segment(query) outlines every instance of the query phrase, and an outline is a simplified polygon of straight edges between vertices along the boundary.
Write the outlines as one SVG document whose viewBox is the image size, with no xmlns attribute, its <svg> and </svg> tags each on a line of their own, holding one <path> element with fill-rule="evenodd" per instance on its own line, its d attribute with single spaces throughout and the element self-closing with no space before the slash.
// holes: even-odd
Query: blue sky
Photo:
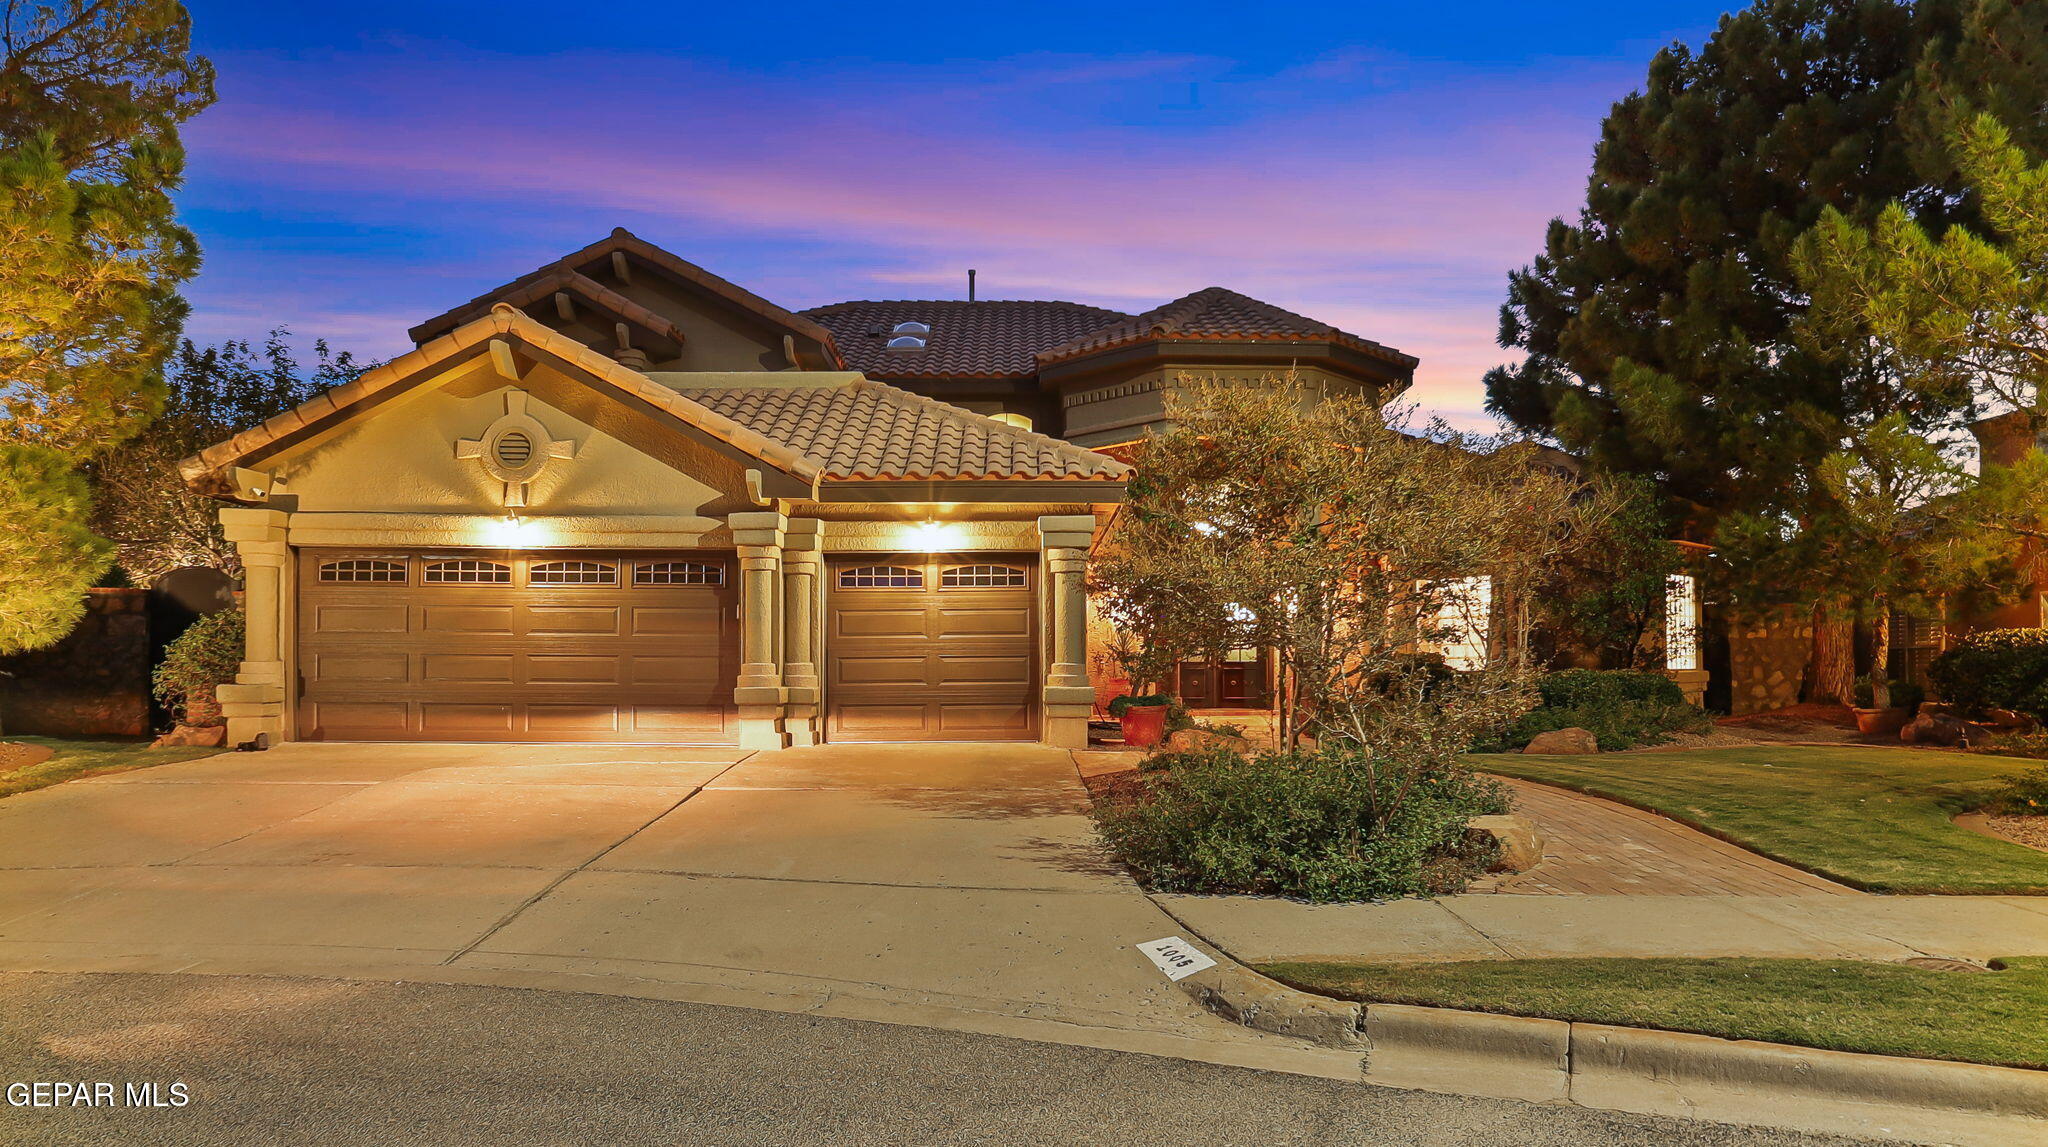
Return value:
<svg viewBox="0 0 2048 1147">
<path fill-rule="evenodd" d="M 1136 311 L 1209 284 L 1239 289 L 1422 356 L 1414 398 L 1457 422 L 1479 422 L 1481 372 L 1504 357 L 1493 341 L 1505 273 L 1535 254 L 1548 218 L 1577 209 L 1598 121 L 1610 103 L 1640 84 L 1650 55 L 1670 40 L 1702 41 L 1724 5 L 1685 1 L 1655 4 L 900 5 L 450 3 L 297 5 L 191 2 L 200 47 L 220 68 L 220 103 L 187 126 L 190 169 L 182 207 L 207 252 L 188 333 L 200 341 L 255 336 L 276 324 L 378 357 L 406 349 L 405 327 L 622 226 L 793 309 L 849 298 L 960 298 L 968 266 L 978 268 L 983 297 L 1059 297 Z"/>
</svg>

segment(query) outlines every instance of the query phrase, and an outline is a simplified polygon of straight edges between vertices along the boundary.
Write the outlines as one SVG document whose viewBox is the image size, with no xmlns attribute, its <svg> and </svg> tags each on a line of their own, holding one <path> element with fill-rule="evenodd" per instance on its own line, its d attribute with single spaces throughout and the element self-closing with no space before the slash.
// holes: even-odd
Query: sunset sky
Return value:
<svg viewBox="0 0 2048 1147">
<path fill-rule="evenodd" d="M 313 5 L 198 0 L 191 4 L 201 49 L 218 63 L 220 102 L 187 127 L 190 173 L 182 204 L 207 253 L 188 334 L 202 342 L 258 335 L 277 324 L 378 357 L 406 349 L 405 327 L 622 226 L 792 309 L 852 298 L 961 298 L 972 266 L 986 298 L 1064 298 L 1137 311 L 1209 284 L 1238 289 L 1421 356 L 1415 398 L 1427 411 L 1478 424 L 1483 370 L 1504 358 L 1494 338 L 1505 273 L 1536 253 L 1547 219 L 1577 209 L 1600 115 L 1641 81 L 1650 55 L 1673 38 L 1699 43 L 1725 6 L 1714 2 L 993 5 L 390 2 Z"/>
</svg>

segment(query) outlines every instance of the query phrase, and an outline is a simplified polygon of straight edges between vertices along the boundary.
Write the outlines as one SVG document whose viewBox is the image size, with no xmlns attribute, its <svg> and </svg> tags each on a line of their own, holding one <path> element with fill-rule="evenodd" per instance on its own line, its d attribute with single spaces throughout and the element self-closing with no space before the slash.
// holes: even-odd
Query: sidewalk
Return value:
<svg viewBox="0 0 2048 1147">
<path fill-rule="evenodd" d="M 2048 955 L 2048 898 L 1919 896 L 1479 895 L 1371 904 L 1311 905 L 1276 899 L 1224 896 L 1154 895 L 1154 901 L 1200 936 L 1248 964 L 1298 958 L 1398 962 L 1561 957 L 1778 957 L 1895 961 L 1918 957 L 1944 957 L 1977 961 L 2006 956 Z"/>
</svg>

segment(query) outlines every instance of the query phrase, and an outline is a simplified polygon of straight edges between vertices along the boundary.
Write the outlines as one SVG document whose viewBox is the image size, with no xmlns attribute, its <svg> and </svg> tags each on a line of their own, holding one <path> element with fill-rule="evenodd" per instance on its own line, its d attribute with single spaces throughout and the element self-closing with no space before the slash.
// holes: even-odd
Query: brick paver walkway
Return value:
<svg viewBox="0 0 2048 1147">
<path fill-rule="evenodd" d="M 1858 891 L 1765 858 L 1658 815 L 1615 803 L 1527 781 L 1502 778 L 1514 791 L 1518 812 L 1534 821 L 1546 839 L 1544 863 L 1527 872 L 1485 878 L 1467 891 L 1534 895 L 1734 895 L 1767 896 L 1862 895 Z"/>
</svg>

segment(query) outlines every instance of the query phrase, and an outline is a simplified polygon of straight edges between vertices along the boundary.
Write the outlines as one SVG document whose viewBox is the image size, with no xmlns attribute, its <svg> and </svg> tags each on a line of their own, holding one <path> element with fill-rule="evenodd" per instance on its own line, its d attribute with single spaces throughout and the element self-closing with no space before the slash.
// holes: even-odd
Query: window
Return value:
<svg viewBox="0 0 2048 1147">
<path fill-rule="evenodd" d="M 988 416 L 996 421 L 1020 429 L 1028 431 L 1033 429 L 1033 421 L 1028 415 L 1010 412 L 1001 412 Z"/>
<path fill-rule="evenodd" d="M 1482 576 L 1444 583 L 1433 622 L 1437 635 L 1437 648 L 1450 668 L 1462 671 L 1474 671 L 1484 668 L 1489 658 L 1489 637 L 1492 601 L 1490 578 Z"/>
<path fill-rule="evenodd" d="M 686 585 L 719 586 L 724 584 L 724 570 L 722 566 L 690 561 L 636 563 L 633 579 L 635 585 Z"/>
<path fill-rule="evenodd" d="M 324 563 L 319 566 L 318 581 L 322 583 L 368 583 L 401 584 L 407 580 L 404 562 L 381 559 L 350 559 Z"/>
<path fill-rule="evenodd" d="M 509 584 L 511 580 L 511 569 L 508 565 L 487 561 L 462 559 L 432 562 L 425 567 L 423 580 L 428 584 Z"/>
<path fill-rule="evenodd" d="M 531 565 L 527 582 L 532 585 L 618 585 L 618 568 L 610 563 L 586 561 L 553 561 Z"/>
<path fill-rule="evenodd" d="M 1020 568 L 996 565 L 973 565 L 945 568 L 941 574 L 941 588 L 993 588 L 1022 587 L 1026 585 L 1026 571 Z"/>
<path fill-rule="evenodd" d="M 1696 584 L 1692 576 L 1674 575 L 1667 579 L 1665 630 L 1665 656 L 1667 670 L 1696 670 L 1701 668 L 1697 629 L 1698 607 Z"/>
<path fill-rule="evenodd" d="M 868 566 L 843 569 L 838 576 L 838 585 L 843 588 L 923 588 L 925 578 L 921 570 L 892 566 Z"/>
</svg>

